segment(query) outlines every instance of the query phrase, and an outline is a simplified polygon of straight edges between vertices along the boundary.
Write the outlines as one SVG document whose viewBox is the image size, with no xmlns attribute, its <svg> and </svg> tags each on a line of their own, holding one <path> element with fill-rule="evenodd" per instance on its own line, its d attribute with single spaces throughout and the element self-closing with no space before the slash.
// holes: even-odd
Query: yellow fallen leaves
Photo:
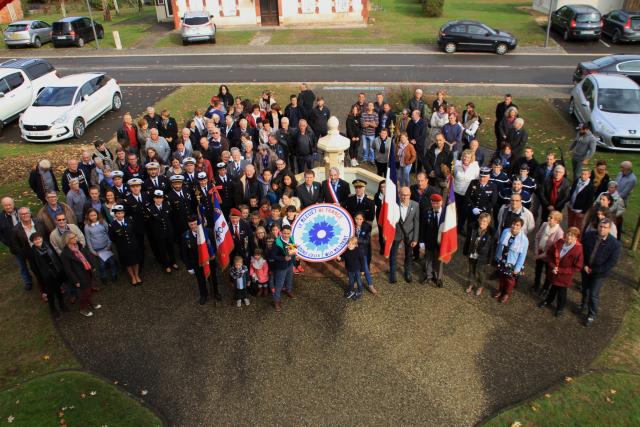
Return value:
<svg viewBox="0 0 640 427">
<path fill-rule="evenodd" d="M 573 378 L 569 376 L 568 376 L 566 377 L 565 378 L 565 382 L 572 382 L 573 380 Z"/>
<path fill-rule="evenodd" d="M 617 392 L 615 389 L 610 389 L 610 394 L 615 395 Z"/>
<path fill-rule="evenodd" d="M 532 405 L 531 407 L 532 411 L 537 412 L 539 409 L 539 407 L 535 405 Z"/>
<path fill-rule="evenodd" d="M 511 425 L 510 427 L 522 427 L 522 423 L 518 421 L 514 421 Z"/>
<path fill-rule="evenodd" d="M 48 354 L 46 354 L 42 356 L 42 359 L 46 361 L 50 360 L 50 355 Z"/>
<path fill-rule="evenodd" d="M 7 423 L 14 423 L 12 422 L 16 419 L 15 418 L 13 415 L 9 415 L 7 418 Z"/>
<path fill-rule="evenodd" d="M 551 394 L 550 393 L 546 393 L 544 396 L 546 397 L 544 398 L 550 398 L 551 396 Z"/>
</svg>

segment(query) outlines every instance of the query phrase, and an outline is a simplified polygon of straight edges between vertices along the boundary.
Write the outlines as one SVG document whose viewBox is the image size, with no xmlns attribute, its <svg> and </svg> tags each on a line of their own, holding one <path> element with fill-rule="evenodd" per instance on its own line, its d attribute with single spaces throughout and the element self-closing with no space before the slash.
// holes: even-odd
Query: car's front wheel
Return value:
<svg viewBox="0 0 640 427">
<path fill-rule="evenodd" d="M 73 127 L 73 133 L 75 138 L 79 138 L 83 136 L 85 132 L 86 129 L 84 120 L 79 117 L 74 120 Z"/>
<path fill-rule="evenodd" d="M 215 35 L 213 38 L 212 36 L 209 40 L 209 41 L 211 44 L 215 44 L 216 42 Z"/>
<path fill-rule="evenodd" d="M 612 43 L 616 44 L 620 43 L 621 35 L 619 30 L 616 30 L 611 37 L 611 39 Z"/>
<path fill-rule="evenodd" d="M 122 105 L 122 98 L 120 93 L 116 93 L 113 95 L 112 102 L 112 111 L 118 111 L 121 109 Z"/>
<path fill-rule="evenodd" d="M 457 48 L 456 44 L 453 42 L 447 42 L 444 47 L 444 51 L 447 53 L 452 53 L 456 52 Z"/>
<path fill-rule="evenodd" d="M 39 37 L 35 37 L 34 41 L 33 42 L 33 47 L 36 48 L 40 48 L 42 45 L 41 41 Z"/>
<path fill-rule="evenodd" d="M 104 37 L 104 29 L 98 29 L 97 32 L 97 38 L 99 39 L 103 39 Z"/>
<path fill-rule="evenodd" d="M 508 46 L 504 43 L 499 43 L 496 47 L 496 49 L 495 50 L 498 55 L 503 55 L 507 53 L 508 51 Z"/>
</svg>

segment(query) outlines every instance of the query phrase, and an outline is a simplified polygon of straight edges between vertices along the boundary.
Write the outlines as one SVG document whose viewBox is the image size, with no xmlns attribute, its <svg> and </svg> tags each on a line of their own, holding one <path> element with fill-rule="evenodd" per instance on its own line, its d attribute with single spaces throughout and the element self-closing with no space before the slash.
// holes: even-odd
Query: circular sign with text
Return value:
<svg viewBox="0 0 640 427">
<path fill-rule="evenodd" d="M 333 259 L 340 255 L 346 248 L 350 237 L 354 235 L 354 223 L 349 213 L 340 206 L 332 204 L 317 204 L 305 208 L 297 217 L 292 227 L 292 233 L 294 241 L 297 246 L 297 255 L 300 259 L 311 262 L 325 262 Z"/>
</svg>

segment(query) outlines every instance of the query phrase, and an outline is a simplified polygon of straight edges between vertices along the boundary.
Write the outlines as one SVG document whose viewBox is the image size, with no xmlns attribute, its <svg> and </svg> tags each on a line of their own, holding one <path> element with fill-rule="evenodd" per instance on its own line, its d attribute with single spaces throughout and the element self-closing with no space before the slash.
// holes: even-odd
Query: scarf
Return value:
<svg viewBox="0 0 640 427">
<path fill-rule="evenodd" d="M 405 166 L 404 159 L 404 152 L 407 146 L 407 144 L 400 144 L 398 147 L 398 158 L 400 162 L 400 166 Z"/>
<path fill-rule="evenodd" d="M 380 141 L 381 141 L 379 149 L 379 153 L 381 154 L 385 154 L 386 152 L 386 139 L 384 140 L 381 139 Z"/>
<path fill-rule="evenodd" d="M 592 176 L 592 181 L 595 188 L 598 188 L 606 175 L 606 170 L 605 172 L 599 173 L 597 169 L 594 169 Z"/>
<path fill-rule="evenodd" d="M 91 271 L 91 265 L 87 260 L 80 250 L 80 249 L 77 243 L 73 245 L 68 245 L 69 248 L 77 260 L 81 262 L 83 264 L 83 268 L 87 271 Z"/>
<path fill-rule="evenodd" d="M 258 258 L 252 257 L 251 260 L 251 265 L 254 269 L 258 270 L 262 269 L 263 266 L 266 261 L 264 258 L 256 259 Z"/>
<path fill-rule="evenodd" d="M 510 252 L 519 253 L 527 249 L 528 241 L 523 230 L 515 236 L 512 235 L 509 228 L 509 232 L 504 232 L 502 238 L 501 244 L 505 247 L 509 247 L 509 253 Z M 513 237 L 513 243 L 509 246 L 509 241 Z"/>
<path fill-rule="evenodd" d="M 555 206 L 556 203 L 558 198 L 558 190 L 563 181 L 563 179 L 558 180 L 552 179 L 552 186 L 551 193 L 549 199 L 550 205 Z"/>
</svg>

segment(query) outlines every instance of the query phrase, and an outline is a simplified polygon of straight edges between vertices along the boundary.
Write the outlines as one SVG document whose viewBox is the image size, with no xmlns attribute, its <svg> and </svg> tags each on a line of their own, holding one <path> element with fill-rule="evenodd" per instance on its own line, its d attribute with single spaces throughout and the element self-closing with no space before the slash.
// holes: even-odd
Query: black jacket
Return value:
<svg viewBox="0 0 640 427">
<path fill-rule="evenodd" d="M 472 252 L 478 253 L 477 264 L 491 264 L 496 247 L 495 230 L 490 226 L 483 236 L 478 241 L 479 230 L 479 226 L 476 225 L 466 237 L 463 250 L 463 254 L 466 256 L 470 256 Z"/>
<path fill-rule="evenodd" d="M 41 200 L 44 204 L 45 200 L 45 192 L 44 187 L 43 180 L 38 170 L 38 166 L 35 166 L 31 171 L 29 177 L 29 184 L 30 188 L 34 191 L 39 200 Z M 54 175 L 52 169 L 46 172 L 50 175 L 54 185 L 54 189 L 57 193 L 59 190 L 58 183 Z"/>
<path fill-rule="evenodd" d="M 20 222 L 14 226 L 11 232 L 10 248 L 10 252 L 15 255 L 20 256 L 24 258 L 31 259 L 31 255 L 32 255 L 30 243 L 21 223 Z M 35 230 L 43 236 L 45 241 L 48 240 L 48 235 L 43 224 L 34 218 L 32 220 L 35 226 Z"/>
<path fill-rule="evenodd" d="M 323 136 L 327 134 L 327 123 L 329 118 L 331 114 L 329 108 L 325 106 L 321 110 L 316 105 L 311 111 L 310 124 L 316 134 Z"/>
<path fill-rule="evenodd" d="M 316 97 L 313 91 L 309 89 L 305 90 L 306 91 L 301 91 L 298 95 L 298 104 L 304 112 L 306 118 L 309 118 L 312 109 L 313 109 Z"/>
<path fill-rule="evenodd" d="M 350 186 L 348 182 L 342 179 L 339 179 L 337 187 L 336 195 L 338 203 L 343 207 L 350 193 Z M 324 180 L 321 185 L 323 197 L 323 201 L 326 203 L 336 203 L 333 199 L 330 191 L 328 187 L 329 180 Z"/>
<path fill-rule="evenodd" d="M 426 143 L 427 135 L 426 122 L 422 119 L 417 121 L 411 120 L 407 127 L 407 134 L 410 140 L 415 140 L 416 142 L 415 146 L 417 154 L 419 159 L 423 156 L 426 149 Z"/>
<path fill-rule="evenodd" d="M 62 251 L 61 258 L 65 273 L 69 281 L 73 285 L 80 283 L 80 288 L 85 289 L 92 286 L 92 270 L 85 270 L 83 263 L 78 260 L 68 246 L 65 246 Z M 83 255 L 90 264 L 93 270 L 95 261 L 95 260 L 89 251 L 79 243 L 77 243 Z"/>
<path fill-rule="evenodd" d="M 137 139 L 138 131 L 138 127 L 134 124 L 132 124 L 132 127 L 135 132 L 136 140 L 132 142 L 129 137 L 128 133 L 125 129 L 123 125 L 118 129 L 116 135 L 118 143 L 125 149 L 129 149 L 133 145 L 137 145 L 140 149 Z"/>
<path fill-rule="evenodd" d="M 436 156 L 435 150 L 437 146 L 436 144 L 433 144 L 427 152 L 425 169 L 429 175 L 434 171 L 435 177 L 442 179 L 444 176 L 441 170 L 441 165 L 445 165 L 451 169 L 452 157 L 451 153 L 449 149 L 445 144 L 442 151 Z"/>
<path fill-rule="evenodd" d="M 33 262 L 34 272 L 41 282 L 44 282 L 46 288 L 47 282 L 54 281 L 60 281 L 64 276 L 64 268 L 61 259 L 53 248 L 44 240 L 42 250 L 38 250 L 35 246 L 31 247 L 33 254 Z"/>
<path fill-rule="evenodd" d="M 362 131 L 361 123 L 359 116 L 355 116 L 349 115 L 346 121 L 346 137 L 350 140 L 353 138 L 360 138 Z"/>
<path fill-rule="evenodd" d="M 147 221 L 149 234 L 149 238 L 154 241 L 161 240 L 173 240 L 173 228 L 170 213 L 170 208 L 169 203 L 163 202 L 160 208 L 156 207 L 155 203 L 150 203 L 147 207 Z"/>
<path fill-rule="evenodd" d="M 565 205 L 570 199 L 570 194 L 571 184 L 565 176 L 563 180 L 558 189 L 556 203 L 553 205 L 555 210 L 562 211 Z M 542 189 L 539 194 L 541 205 L 545 207 L 550 205 L 550 198 L 553 187 L 553 177 L 548 178 L 541 187 Z"/>
<path fill-rule="evenodd" d="M 375 205 L 372 199 L 371 199 L 365 195 L 361 202 L 359 206 L 357 202 L 357 197 L 355 194 L 347 197 L 344 203 L 344 207 L 350 214 L 353 219 L 358 212 L 362 213 L 364 217 L 365 221 L 370 222 L 374 220 L 375 212 Z"/>
<path fill-rule="evenodd" d="M 387 119 L 385 122 L 384 128 L 389 129 L 390 125 L 393 123 L 395 127 L 396 118 L 396 114 L 391 110 L 387 113 Z M 383 127 L 382 124 L 383 120 L 383 116 L 385 115 L 384 111 L 381 109 L 379 112 L 379 122 L 378 127 L 376 130 L 376 135 L 379 135 L 380 131 Z"/>
<path fill-rule="evenodd" d="M 421 225 L 420 230 L 420 242 L 424 243 L 427 250 L 431 251 L 439 249 L 438 236 L 440 222 L 436 216 L 434 210 L 430 207 L 424 215 L 424 221 Z M 441 218 L 444 213 L 441 209 L 439 214 Z"/>
<path fill-rule="evenodd" d="M 610 235 L 605 240 L 600 243 L 593 262 L 590 262 L 591 258 L 598 236 L 597 231 L 589 231 L 584 235 L 582 241 L 584 258 L 584 266 L 589 266 L 592 270 L 592 275 L 598 277 L 606 277 L 616 264 L 617 264 L 621 250 L 621 243 Z"/>
<path fill-rule="evenodd" d="M 309 192 L 305 183 L 300 184 L 296 189 L 296 196 L 300 199 L 301 203 L 301 209 L 306 207 L 317 203 L 321 203 L 323 199 L 323 192 L 320 183 L 316 182 L 313 182 L 313 198 L 309 193 Z"/>
<path fill-rule="evenodd" d="M 591 181 L 576 195 L 575 202 L 569 207 L 575 210 L 580 210 L 584 214 L 592 207 L 595 196 L 595 190 Z M 569 201 L 571 201 L 579 180 L 577 180 L 572 184 L 570 192 Z"/>
<path fill-rule="evenodd" d="M 474 208 L 477 208 L 484 212 L 492 212 L 493 207 L 496 205 L 498 198 L 498 189 L 496 184 L 490 181 L 485 185 L 485 189 L 481 187 L 479 179 L 473 179 L 468 187 L 465 195 L 466 201 L 470 211 Z"/>
<path fill-rule="evenodd" d="M 358 273 L 364 269 L 365 261 L 364 257 L 365 255 L 361 249 L 358 247 L 352 250 L 347 249 L 341 256 L 344 261 L 347 272 Z"/>
<path fill-rule="evenodd" d="M 515 128 L 511 128 L 508 133 L 506 142 L 510 144 L 512 149 L 512 155 L 514 159 L 518 159 L 522 157 L 524 152 L 524 149 L 527 144 L 528 140 L 528 133 L 523 127 L 517 131 Z M 513 172 L 516 173 L 515 169 Z"/>
<path fill-rule="evenodd" d="M 0 240 L 5 246 L 9 247 L 11 240 L 11 234 L 14 227 L 13 219 L 9 214 L 8 216 L 3 210 L 0 214 Z M 16 215 L 17 217 L 17 211 L 15 211 Z"/>
<path fill-rule="evenodd" d="M 293 151 L 296 156 L 307 156 L 312 155 L 315 151 L 316 142 L 317 142 L 315 133 L 308 126 L 303 135 L 299 130 L 292 136 L 293 147 Z"/>
<path fill-rule="evenodd" d="M 235 227 L 230 221 L 228 225 L 233 238 L 234 246 L 233 250 L 231 253 L 231 260 L 235 256 L 241 256 L 245 261 L 249 260 L 253 252 L 253 234 L 251 226 L 244 221 L 240 221 L 238 225 L 239 229 L 239 237 L 235 232 Z"/>
</svg>

